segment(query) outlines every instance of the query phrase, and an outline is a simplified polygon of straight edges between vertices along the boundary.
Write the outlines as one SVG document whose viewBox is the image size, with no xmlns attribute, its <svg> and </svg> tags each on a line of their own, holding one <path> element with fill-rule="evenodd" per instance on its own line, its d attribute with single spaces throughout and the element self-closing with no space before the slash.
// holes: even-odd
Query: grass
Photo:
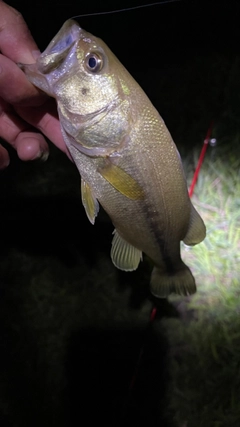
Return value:
<svg viewBox="0 0 240 427">
<path fill-rule="evenodd" d="M 174 420 L 176 427 L 226 427 L 239 425 L 240 415 L 240 364 L 240 236 L 240 170 L 239 141 L 240 137 L 239 133 L 232 137 L 220 138 L 215 148 L 208 147 L 207 155 L 202 167 L 193 199 L 194 204 L 200 212 L 207 226 L 207 237 L 201 244 L 189 250 L 183 248 L 182 252 L 183 258 L 191 268 L 196 279 L 198 291 L 195 295 L 184 300 L 177 297 L 171 297 L 170 301 L 178 308 L 179 318 L 162 320 L 170 345 L 170 374 L 171 380 L 168 393 L 170 418 Z M 198 154 L 195 150 L 194 155 L 194 163 L 196 163 Z"/>
</svg>

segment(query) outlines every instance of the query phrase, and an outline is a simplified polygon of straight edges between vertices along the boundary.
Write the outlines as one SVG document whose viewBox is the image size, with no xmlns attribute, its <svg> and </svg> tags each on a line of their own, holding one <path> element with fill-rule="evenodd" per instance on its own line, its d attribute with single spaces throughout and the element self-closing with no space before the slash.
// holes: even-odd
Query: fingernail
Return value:
<svg viewBox="0 0 240 427">
<path fill-rule="evenodd" d="M 0 171 L 5 169 L 9 166 L 10 162 L 10 160 L 11 159 L 7 158 L 3 160 L 1 158 L 0 161 Z"/>
<path fill-rule="evenodd" d="M 36 60 L 41 54 L 40 50 L 34 50 L 31 52 L 34 59 Z"/>
<path fill-rule="evenodd" d="M 28 65 L 35 63 L 38 57 L 40 56 L 41 52 L 38 50 L 32 50 L 34 51 L 29 51 L 22 53 L 21 57 L 21 61 L 19 61 L 19 64 Z"/>
<path fill-rule="evenodd" d="M 49 156 L 49 152 L 47 151 L 40 151 L 37 156 L 36 159 L 37 159 L 43 162 L 47 161 L 47 160 Z"/>
<path fill-rule="evenodd" d="M 0 170 L 5 170 L 3 169 L 7 168 L 10 163 L 10 158 L 8 153 L 6 149 L 2 146 L 0 146 Z"/>
</svg>

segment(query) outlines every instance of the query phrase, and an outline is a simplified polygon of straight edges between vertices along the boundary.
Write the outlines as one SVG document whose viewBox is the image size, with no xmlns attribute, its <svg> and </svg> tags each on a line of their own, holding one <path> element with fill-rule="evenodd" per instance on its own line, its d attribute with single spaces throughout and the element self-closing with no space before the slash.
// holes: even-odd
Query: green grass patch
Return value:
<svg viewBox="0 0 240 427">
<path fill-rule="evenodd" d="M 164 319 L 160 325 L 164 325 L 170 344 L 170 383 L 168 395 L 169 401 L 169 418 L 174 421 L 174 425 L 182 427 L 227 427 L 240 425 L 240 262 L 240 154 L 239 143 L 240 137 L 239 133 L 232 139 L 222 138 L 214 148 L 208 147 L 206 158 L 202 167 L 193 198 L 193 202 L 205 221 L 207 229 L 207 237 L 202 243 L 191 249 L 182 248 L 182 256 L 191 269 L 196 279 L 198 291 L 194 296 L 185 299 L 178 297 L 171 297 L 170 301 L 177 307 L 180 317 L 173 319 Z M 187 159 L 186 169 L 191 181 L 190 171 L 192 163 L 196 164 L 200 152 L 195 151 L 192 159 Z"/>
</svg>

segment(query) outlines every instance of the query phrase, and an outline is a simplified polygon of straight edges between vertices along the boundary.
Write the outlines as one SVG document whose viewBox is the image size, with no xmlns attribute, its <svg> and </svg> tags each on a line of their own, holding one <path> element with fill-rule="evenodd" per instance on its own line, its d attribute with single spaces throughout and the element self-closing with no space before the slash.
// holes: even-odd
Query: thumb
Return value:
<svg viewBox="0 0 240 427">
<path fill-rule="evenodd" d="M 17 63 L 19 62 L 26 63 L 34 63 L 36 59 L 38 48 L 35 42 L 32 37 L 29 29 L 20 12 L 8 5 L 2 1 L 0 1 L 0 49 L 1 53 Z"/>
</svg>

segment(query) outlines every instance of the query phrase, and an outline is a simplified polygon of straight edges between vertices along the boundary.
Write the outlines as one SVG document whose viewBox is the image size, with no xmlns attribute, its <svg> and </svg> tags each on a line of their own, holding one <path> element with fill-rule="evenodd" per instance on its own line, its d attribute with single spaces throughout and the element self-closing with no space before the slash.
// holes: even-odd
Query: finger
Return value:
<svg viewBox="0 0 240 427">
<path fill-rule="evenodd" d="M 9 164 L 10 160 L 9 155 L 7 151 L 4 147 L 0 145 L 0 170 L 5 169 Z"/>
<path fill-rule="evenodd" d="M 41 158 L 43 161 L 47 160 L 49 153 L 47 144 L 44 138 L 40 133 L 29 132 L 20 132 L 15 140 L 14 145 L 17 151 L 18 156 L 21 160 L 28 161 L 37 159 Z"/>
<path fill-rule="evenodd" d="M 18 115 L 28 122 L 34 127 L 38 129 L 52 142 L 72 160 L 72 158 L 63 138 L 59 121 L 55 99 L 49 98 L 44 104 L 36 108 L 22 107 L 16 107 L 15 109 Z"/>
<path fill-rule="evenodd" d="M 28 28 L 21 14 L 16 10 L 0 0 L 0 49 L 2 53 L 15 62 L 31 63 L 35 62 L 35 53 L 38 49 L 36 44 L 32 37 Z"/>
<path fill-rule="evenodd" d="M 10 104 L 18 104 L 31 106 L 32 105 L 38 105 L 43 103 L 46 99 L 46 95 L 45 95 L 29 82 L 24 74 L 15 63 L 14 63 L 8 58 L 0 54 L 0 97 Z"/>
<path fill-rule="evenodd" d="M 39 139 L 39 134 L 31 131 L 33 127 L 39 130 L 62 151 L 72 160 L 71 156 L 67 148 L 62 135 L 55 102 L 53 99 L 49 98 L 46 103 L 42 106 L 34 108 L 35 107 L 16 107 L 14 111 L 12 108 L 2 100 L 0 100 L 0 136 L 14 147 L 20 154 L 22 156 L 18 143 L 22 144 L 24 139 L 18 139 L 18 135 L 22 132 L 26 135 L 26 132 L 31 132 L 32 137 L 32 141 L 35 140 L 39 143 L 40 140 L 41 142 L 39 149 L 39 154 L 36 153 L 36 156 L 41 156 L 45 157 L 44 153 L 48 151 L 48 147 L 43 136 Z M 27 144 L 31 143 L 28 134 L 27 139 L 28 139 Z"/>
<path fill-rule="evenodd" d="M 15 147 L 19 158 L 24 161 L 28 161 L 33 160 L 40 159 L 44 161 L 47 160 L 49 153 L 47 144 L 43 136 L 40 134 L 28 132 L 21 132 L 16 139 L 14 143 L 14 147 Z M 10 159 L 9 155 L 7 151 L 4 147 L 0 145 L 0 170 L 5 169 L 9 165 Z"/>
<path fill-rule="evenodd" d="M 32 160 L 41 157 L 45 159 L 48 155 L 48 146 L 43 136 L 39 133 L 34 132 L 29 124 L 25 122 L 15 114 L 13 110 L 5 103 L 2 100 L 0 103 L 0 136 L 10 144 L 17 150 L 19 157 L 23 160 Z M 6 159 L 6 153 L 2 152 L 3 159 Z"/>
</svg>

